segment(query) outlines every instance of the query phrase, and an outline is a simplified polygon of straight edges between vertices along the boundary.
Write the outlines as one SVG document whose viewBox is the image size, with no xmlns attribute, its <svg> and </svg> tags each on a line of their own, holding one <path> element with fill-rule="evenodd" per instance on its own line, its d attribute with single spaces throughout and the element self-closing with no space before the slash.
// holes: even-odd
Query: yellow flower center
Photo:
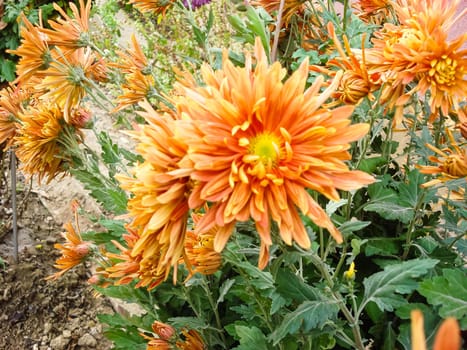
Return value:
<svg viewBox="0 0 467 350">
<path fill-rule="evenodd" d="M 431 79 L 432 84 L 437 84 L 450 86 L 453 85 L 456 79 L 456 69 L 459 63 L 455 60 L 446 55 L 444 55 L 439 59 L 435 59 L 430 62 L 431 67 L 432 67 L 429 71 L 429 75 Z"/>
<path fill-rule="evenodd" d="M 264 133 L 256 136 L 250 140 L 249 150 L 249 154 L 254 155 L 259 157 L 259 159 L 265 167 L 269 168 L 273 167 L 276 163 L 281 154 L 280 147 L 281 142 L 277 136 L 268 133 Z"/>
</svg>

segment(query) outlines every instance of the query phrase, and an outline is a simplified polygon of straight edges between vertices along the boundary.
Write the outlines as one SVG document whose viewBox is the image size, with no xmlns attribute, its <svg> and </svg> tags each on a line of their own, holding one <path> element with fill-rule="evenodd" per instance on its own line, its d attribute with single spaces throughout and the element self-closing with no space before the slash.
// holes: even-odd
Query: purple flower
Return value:
<svg viewBox="0 0 467 350">
<path fill-rule="evenodd" d="M 206 4 L 211 2 L 211 0 L 183 0 L 183 4 L 186 8 L 190 8 L 189 3 L 191 4 L 191 8 L 194 9 L 196 9 Z"/>
</svg>

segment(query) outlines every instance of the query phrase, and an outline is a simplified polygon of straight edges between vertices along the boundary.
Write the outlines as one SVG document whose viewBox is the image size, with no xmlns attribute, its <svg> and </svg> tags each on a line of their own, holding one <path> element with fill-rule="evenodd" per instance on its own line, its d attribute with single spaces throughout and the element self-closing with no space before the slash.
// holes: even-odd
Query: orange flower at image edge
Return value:
<svg viewBox="0 0 467 350">
<path fill-rule="evenodd" d="M 373 177 L 363 172 L 350 170 L 344 162 L 350 159 L 350 142 L 357 140 L 366 134 L 369 128 L 367 124 L 350 125 L 350 116 L 354 107 L 346 106 L 331 110 L 321 107 L 334 92 L 339 84 L 342 74 L 338 74 L 326 90 L 320 94 L 323 79 L 319 78 L 307 90 L 308 62 L 303 62 L 299 69 L 283 83 L 286 72 L 278 62 L 270 65 L 258 39 L 255 46 L 256 66 L 253 70 L 253 60 L 247 55 L 245 67 L 235 67 L 225 54 L 222 69 L 214 72 L 207 64 L 200 69 L 206 86 L 194 86 L 179 84 L 178 88 L 185 93 L 176 98 L 177 111 L 187 122 L 180 127 L 177 135 L 188 144 L 188 158 L 192 161 L 194 170 L 190 175 L 195 184 L 189 198 L 190 208 L 197 208 L 207 201 L 213 203 L 195 228 L 196 232 L 206 232 L 216 225 L 220 228 L 214 239 L 214 249 L 219 252 L 224 248 L 237 221 L 254 220 L 261 239 L 259 266 L 263 269 L 268 262 L 271 239 L 271 219 L 277 223 L 280 235 L 285 243 L 291 245 L 294 240 L 303 248 L 308 249 L 310 245 L 309 237 L 297 209 L 320 226 L 326 228 L 339 244 L 343 238 L 325 212 L 306 190 L 311 188 L 332 200 L 339 200 L 338 190 L 353 190 L 374 182 Z"/>
<path fill-rule="evenodd" d="M 459 325 L 455 318 L 446 318 L 437 331 L 434 342 L 433 350 L 460 350 L 461 346 L 461 338 Z M 425 335 L 423 313 L 419 310 L 413 310 L 411 313 L 411 334 L 412 350 L 427 350 L 427 347 Z"/>
</svg>

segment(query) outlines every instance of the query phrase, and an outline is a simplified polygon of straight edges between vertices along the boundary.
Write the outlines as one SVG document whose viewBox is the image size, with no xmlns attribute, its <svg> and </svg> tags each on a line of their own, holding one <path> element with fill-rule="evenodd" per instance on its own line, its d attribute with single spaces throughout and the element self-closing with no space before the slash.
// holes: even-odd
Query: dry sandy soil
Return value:
<svg viewBox="0 0 467 350">
<path fill-rule="evenodd" d="M 56 281 L 47 281 L 43 279 L 57 271 L 52 265 L 59 254 L 53 245 L 62 240 L 60 234 L 64 220 L 68 221 L 69 205 L 61 204 L 70 200 L 70 196 L 80 192 L 79 187 L 72 188 L 66 181 L 61 187 L 56 184 L 54 190 L 33 190 L 28 193 L 24 180 L 19 179 L 18 204 L 20 208 L 19 229 L 19 262 L 15 263 L 13 257 L 13 240 L 11 226 L 11 193 L 8 178 L 9 173 L 5 166 L 6 158 L 0 176 L 0 257 L 4 260 L 0 267 L 0 350 L 49 350 L 93 349 L 106 350 L 111 348 L 111 344 L 102 334 L 103 329 L 96 316 L 101 313 L 113 313 L 112 308 L 106 299 L 93 296 L 92 290 L 85 281 L 89 278 L 89 271 L 85 266 L 76 268 Z M 54 208 L 49 209 L 50 203 L 55 203 Z"/>
</svg>

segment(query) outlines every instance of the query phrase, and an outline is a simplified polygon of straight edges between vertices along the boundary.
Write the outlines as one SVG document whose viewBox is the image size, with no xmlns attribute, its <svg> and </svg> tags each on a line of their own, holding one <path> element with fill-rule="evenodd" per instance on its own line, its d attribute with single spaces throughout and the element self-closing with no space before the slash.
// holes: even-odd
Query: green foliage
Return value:
<svg viewBox="0 0 467 350">
<path fill-rule="evenodd" d="M 396 308 L 403 305 L 408 302 L 402 295 L 411 293 L 417 288 L 418 284 L 416 278 L 423 276 L 439 262 L 433 259 L 415 259 L 387 266 L 383 271 L 374 274 L 364 279 L 363 283 L 364 287 L 364 292 L 362 301 L 359 308 L 361 310 L 365 307 L 367 303 L 372 302 L 377 304 L 381 311 L 392 311 Z"/>
<path fill-rule="evenodd" d="M 444 318 L 449 317 L 454 317 L 460 321 L 462 329 L 467 329 L 467 282 L 465 269 L 443 269 L 442 276 L 438 276 L 423 281 L 418 289 L 421 294 L 426 297 L 430 304 L 439 307 L 439 315 Z"/>
</svg>

